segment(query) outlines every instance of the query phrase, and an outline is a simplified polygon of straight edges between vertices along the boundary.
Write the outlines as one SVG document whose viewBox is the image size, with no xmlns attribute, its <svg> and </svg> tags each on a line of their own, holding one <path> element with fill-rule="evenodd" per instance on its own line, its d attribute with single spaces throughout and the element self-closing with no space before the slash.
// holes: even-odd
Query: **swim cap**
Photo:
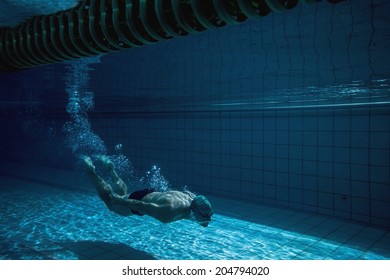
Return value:
<svg viewBox="0 0 390 280">
<path fill-rule="evenodd" d="M 209 221 L 211 221 L 211 217 L 213 214 L 212 208 L 210 203 L 206 197 L 202 195 L 199 195 L 195 197 L 191 203 L 191 208 L 193 215 L 198 223 L 203 226 L 205 227 L 207 226 Z"/>
</svg>

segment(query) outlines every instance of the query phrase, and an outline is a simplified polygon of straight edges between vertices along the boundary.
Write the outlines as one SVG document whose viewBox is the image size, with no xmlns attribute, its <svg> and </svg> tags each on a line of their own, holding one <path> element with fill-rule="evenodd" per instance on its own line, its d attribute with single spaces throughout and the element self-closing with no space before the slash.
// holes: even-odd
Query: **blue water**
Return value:
<svg viewBox="0 0 390 280">
<path fill-rule="evenodd" d="M 184 48 L 166 44 L 160 47 L 167 56 L 161 56 L 161 51 L 129 52 L 123 56 L 97 57 L 68 63 L 64 66 L 48 66 L 45 70 L 1 78 L 4 83 L 9 81 L 10 97 L 0 104 L 0 110 L 8 119 L 3 120 L 6 134 L 13 136 L 6 142 L 12 162 L 2 158 L 0 174 L 0 259 L 390 259 L 390 234 L 388 229 L 348 220 L 250 203 L 242 198 L 267 202 L 273 199 L 283 206 L 304 207 L 313 212 L 320 211 L 368 222 L 373 221 L 384 226 L 388 220 L 388 190 L 388 110 L 390 103 L 390 85 L 385 66 L 374 67 L 372 39 L 364 48 L 369 57 L 361 64 L 352 64 L 356 54 L 348 52 L 359 30 L 355 24 L 349 34 L 346 61 L 351 75 L 339 82 L 336 78 L 337 61 L 330 43 L 331 55 L 321 64 L 314 67 L 324 80 L 321 85 L 315 86 L 316 82 L 293 83 L 294 77 L 305 80 L 295 68 L 293 38 L 287 58 L 279 59 L 278 49 L 251 34 L 266 29 L 251 22 L 242 36 L 251 42 L 250 54 L 241 45 L 245 40 L 226 45 L 232 48 L 232 52 L 205 36 L 195 41 L 212 53 L 209 57 L 193 47 L 192 39 L 183 43 Z M 109 212 L 86 177 L 80 159 L 83 155 L 98 155 L 110 156 L 118 173 L 129 185 L 130 191 L 145 186 L 162 191 L 173 188 L 191 190 L 191 186 L 179 185 L 172 186 L 162 167 L 155 163 L 156 157 L 180 175 L 192 175 L 181 180 L 185 183 L 191 179 L 199 187 L 214 193 L 210 198 L 215 214 L 209 228 L 203 228 L 189 221 L 180 221 L 166 225 L 147 217 L 121 217 Z M 117 122 L 129 122 L 134 113 L 154 112 L 171 114 L 162 128 L 157 116 L 121 126 Z M 142 136 L 130 138 L 131 132 L 121 138 L 109 134 L 116 130 L 128 129 Z M 139 157 L 137 162 L 147 163 L 148 168 L 136 166 L 126 153 L 130 150 Z M 19 21 L 36 13 L 33 9 L 27 9 L 13 20 Z M 108 133 L 101 135 L 95 130 L 90 117 L 97 106 L 94 121 L 102 132 L 108 127 Z M 272 31 L 272 40 L 276 46 L 285 46 L 277 42 L 278 28 Z M 315 57 L 319 63 L 323 56 L 322 49 L 316 50 Z M 304 58 L 301 41 L 297 53 L 297 58 Z M 358 110 L 338 115 L 335 109 L 350 110 Z M 0 8 L 15 10 L 14 6 L 1 3 Z M 34 159 L 43 164 L 60 168 L 35 166 Z M 324 45 L 317 34 L 313 45 Z M 94 66 L 100 70 L 91 82 Z M 331 27 L 328 38 L 332 39 L 336 28 Z M 316 110 L 312 115 L 303 115 L 304 110 Z M 368 70 L 372 78 L 358 72 Z M 231 198 L 217 196 L 218 190 Z M 7 18 L 0 25 L 13 24 Z M 179 121 L 176 112 L 185 116 Z M 209 119 L 203 116 L 209 113 L 214 115 Z M 75 1 L 62 1 L 70 6 Z M 91 87 L 101 92 L 96 96 Z M 52 12 L 41 8 L 39 13 Z M 191 112 L 200 113 L 193 119 Z M 316 196 L 321 186 L 322 196 Z M 130 68 L 124 61 L 133 62 Z M 200 64 L 192 65 L 197 58 Z M 128 114 L 120 120 L 121 113 Z M 278 71 L 271 71 L 274 64 Z"/>
</svg>

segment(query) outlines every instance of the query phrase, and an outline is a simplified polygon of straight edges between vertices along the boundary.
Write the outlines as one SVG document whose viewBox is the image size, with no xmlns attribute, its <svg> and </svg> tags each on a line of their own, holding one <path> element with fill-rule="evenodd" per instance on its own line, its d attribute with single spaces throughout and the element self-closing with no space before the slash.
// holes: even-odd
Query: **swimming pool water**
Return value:
<svg viewBox="0 0 390 280">
<path fill-rule="evenodd" d="M 210 200 L 214 207 L 213 221 L 208 228 L 203 228 L 190 221 L 180 221 L 169 224 L 163 224 L 148 217 L 123 217 L 110 213 L 94 191 L 92 185 L 63 179 L 61 184 L 52 184 L 52 177 L 47 180 L 32 180 L 30 175 L 2 173 L 0 178 L 2 187 L 0 197 L 1 223 L 0 234 L 0 259 L 175 259 L 186 260 L 231 259 L 235 260 L 250 259 L 390 259 L 390 232 L 384 229 L 369 226 L 364 224 L 278 208 L 274 208 L 210 196 Z M 61 174 L 60 170 L 48 169 L 46 174 L 59 178 L 69 178 L 68 174 Z M 84 177 L 81 172 L 72 177 Z M 79 183 L 83 184 L 83 188 L 76 187 Z"/>
<path fill-rule="evenodd" d="M 0 103 L 4 135 L 2 161 L 9 159 L 65 167 L 83 154 L 103 153 L 115 144 L 115 154 L 122 154 L 121 145 L 143 170 L 152 162 L 169 166 L 168 174 L 190 175 L 181 181 L 201 189 L 215 178 L 218 182 L 211 187 L 234 198 L 233 188 L 240 191 L 241 198 L 249 198 L 257 186 L 262 198 L 267 199 L 267 183 L 273 191 L 271 197 L 293 207 L 305 205 L 331 215 L 339 211 L 338 215 L 386 225 L 386 229 L 334 218 L 210 196 L 215 212 L 212 223 L 206 229 L 187 220 L 165 225 L 147 217 L 120 217 L 108 211 L 83 173 L 28 165 L 20 167 L 9 162 L 0 162 L 0 259 L 390 259 L 390 236 L 388 222 L 389 188 L 389 119 L 390 81 L 388 75 L 388 29 L 385 24 L 390 6 L 383 1 L 345 1 L 338 5 L 303 5 L 289 13 L 274 13 L 263 20 L 253 21 L 197 36 L 162 44 L 155 48 L 139 48 L 100 58 L 93 58 L 63 65 L 55 65 L 0 76 L 4 98 Z M 47 13 L 75 5 L 76 0 L 63 0 L 56 4 L 42 4 L 49 1 L 25 0 L 21 1 L 0 1 L 0 25 L 13 25 L 34 15 Z M 86 113 L 93 108 L 92 118 L 96 135 Z M 305 192 L 294 192 L 304 186 Z M 232 172 L 226 179 L 222 174 Z"/>
</svg>

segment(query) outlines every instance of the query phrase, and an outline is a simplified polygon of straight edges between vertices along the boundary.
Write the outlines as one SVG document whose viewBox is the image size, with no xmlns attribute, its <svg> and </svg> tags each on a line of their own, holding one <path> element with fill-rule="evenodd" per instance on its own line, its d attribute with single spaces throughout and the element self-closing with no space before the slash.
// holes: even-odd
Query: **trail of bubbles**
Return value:
<svg viewBox="0 0 390 280">
<path fill-rule="evenodd" d="M 106 148 L 102 139 L 94 133 L 89 122 L 87 112 L 94 108 L 93 97 L 93 92 L 88 91 L 89 71 L 92 69 L 88 66 L 93 63 L 100 63 L 99 57 L 97 58 L 90 58 L 72 62 L 67 64 L 68 74 L 66 77 L 66 90 L 69 100 L 66 109 L 69 115 L 70 119 L 64 126 L 63 129 L 67 136 L 66 141 L 73 154 L 78 157 L 82 155 L 102 154 L 106 154 Z"/>
<path fill-rule="evenodd" d="M 94 63 L 100 63 L 99 57 L 95 58 L 88 58 L 77 61 L 71 62 L 67 64 L 66 89 L 68 96 L 68 102 L 66 110 L 69 115 L 70 120 L 64 124 L 63 129 L 66 135 L 66 143 L 75 157 L 80 158 L 84 155 L 93 157 L 96 155 L 106 155 L 114 164 L 116 173 L 126 182 L 130 182 L 129 191 L 139 188 L 151 188 L 157 191 L 163 192 L 170 190 L 170 184 L 161 173 L 161 169 L 155 165 L 143 176 L 136 176 L 132 164 L 127 157 L 122 154 L 122 144 L 117 144 L 114 148 L 116 154 L 111 155 L 107 155 L 107 149 L 103 140 L 93 132 L 91 125 L 89 121 L 87 112 L 94 108 L 94 93 L 88 90 L 89 72 L 93 69 L 89 66 Z M 109 183 L 113 183 L 109 171 L 96 160 L 97 170 L 102 173 Z"/>
<path fill-rule="evenodd" d="M 162 192 L 170 190 L 170 184 L 168 180 L 161 174 L 161 170 L 158 166 L 153 166 L 150 171 L 146 171 L 146 176 L 141 178 L 140 181 L 148 187 L 153 189 L 153 190 Z"/>
</svg>

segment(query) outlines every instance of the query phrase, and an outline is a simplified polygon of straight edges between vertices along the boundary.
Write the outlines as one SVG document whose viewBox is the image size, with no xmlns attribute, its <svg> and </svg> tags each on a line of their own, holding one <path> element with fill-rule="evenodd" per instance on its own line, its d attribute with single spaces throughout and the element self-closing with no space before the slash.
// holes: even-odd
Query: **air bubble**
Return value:
<svg viewBox="0 0 390 280">
<path fill-rule="evenodd" d="M 119 144 L 115 145 L 115 151 L 120 152 L 122 148 L 122 144 Z"/>
<path fill-rule="evenodd" d="M 150 170 L 146 172 L 146 176 L 140 179 L 141 183 L 152 189 L 156 191 L 163 192 L 170 190 L 170 184 L 168 180 L 161 174 L 161 169 L 155 165 Z"/>
</svg>

